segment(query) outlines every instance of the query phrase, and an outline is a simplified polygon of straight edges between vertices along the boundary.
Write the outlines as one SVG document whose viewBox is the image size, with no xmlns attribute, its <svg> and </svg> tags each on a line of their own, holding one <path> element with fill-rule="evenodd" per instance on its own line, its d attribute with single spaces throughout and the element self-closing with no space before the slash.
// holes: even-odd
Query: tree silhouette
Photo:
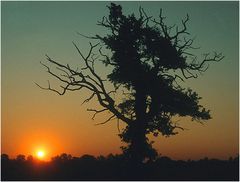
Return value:
<svg viewBox="0 0 240 182">
<path fill-rule="evenodd" d="M 197 56 L 192 53 L 193 47 L 193 39 L 188 37 L 187 24 L 189 20 L 189 15 L 183 20 L 181 26 L 174 25 L 170 26 L 166 25 L 161 10 L 158 19 L 148 16 L 140 6 L 139 11 L 139 17 L 132 14 L 127 16 L 122 13 L 122 6 L 111 3 L 108 7 L 110 13 L 108 17 L 103 17 L 98 24 L 108 30 L 108 34 L 104 36 L 97 35 L 90 37 L 83 35 L 85 37 L 99 42 L 95 44 L 90 43 L 90 49 L 86 56 L 81 52 L 76 43 L 73 44 L 85 64 L 86 65 L 79 70 L 55 61 L 46 54 L 49 65 L 42 63 L 50 74 L 61 82 L 62 91 L 52 88 L 48 81 L 48 87 L 37 86 L 55 92 L 62 96 L 68 91 L 78 91 L 84 89 L 88 90 L 92 94 L 84 102 L 88 102 L 96 97 L 103 109 L 87 109 L 93 113 L 93 120 L 97 114 L 107 111 L 113 113 L 107 120 L 98 124 L 104 124 L 115 119 L 125 122 L 127 126 L 120 135 L 122 141 L 128 143 L 128 147 L 122 147 L 125 156 L 133 160 L 139 162 L 145 159 L 152 159 L 156 157 L 157 153 L 152 147 L 152 143 L 148 140 L 147 135 L 151 133 L 156 137 L 160 133 L 164 136 L 168 136 L 176 134 L 178 129 L 184 129 L 172 120 L 176 116 L 184 117 L 189 116 L 195 121 L 200 122 L 210 119 L 210 111 L 199 104 L 201 97 L 195 92 L 190 89 L 183 88 L 180 83 L 188 79 L 197 77 L 208 69 L 208 62 L 217 62 L 223 59 L 222 54 L 204 54 L 202 60 L 198 60 Z M 94 65 L 98 60 L 113 70 L 108 74 L 106 79 L 102 79 L 96 71 Z M 109 91 L 105 81 L 112 83 L 114 89 Z M 116 95 L 123 99 L 120 101 L 114 99 Z M 57 66 L 57 71 L 52 69 L 51 65 Z"/>
<path fill-rule="evenodd" d="M 8 161 L 9 160 L 9 156 L 6 154 L 1 154 L 1 160 L 4 161 Z"/>
<path fill-rule="evenodd" d="M 16 160 L 22 162 L 26 160 L 25 157 L 25 155 L 19 154 L 18 156 L 17 154 Z"/>
</svg>

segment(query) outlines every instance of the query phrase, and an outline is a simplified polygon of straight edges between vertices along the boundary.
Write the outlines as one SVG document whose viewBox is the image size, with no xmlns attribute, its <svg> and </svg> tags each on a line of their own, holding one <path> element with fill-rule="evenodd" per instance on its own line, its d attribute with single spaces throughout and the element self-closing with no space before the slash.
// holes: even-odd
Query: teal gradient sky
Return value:
<svg viewBox="0 0 240 182">
<path fill-rule="evenodd" d="M 71 65 L 77 65 L 79 58 L 71 42 L 76 41 L 83 52 L 88 52 L 88 40 L 76 34 L 76 31 L 86 35 L 104 34 L 105 30 L 95 24 L 105 15 L 109 15 L 106 6 L 110 2 L 12 2 L 1 2 L 1 15 L 2 19 L 1 28 L 1 68 L 2 114 L 1 119 L 2 153 L 7 153 L 13 156 L 19 153 L 30 154 L 39 147 L 43 147 L 51 155 L 66 152 L 77 156 L 87 153 L 95 155 L 113 153 L 119 153 L 121 145 L 115 121 L 104 126 L 95 126 L 96 121 L 101 121 L 101 116 L 94 121 L 91 120 L 91 116 L 85 109 L 95 106 L 96 102 L 81 106 L 82 101 L 88 94 L 84 92 L 68 93 L 64 96 L 59 96 L 54 93 L 41 90 L 33 83 L 36 82 L 42 85 L 46 85 L 48 80 L 52 80 L 40 63 L 45 60 L 46 53 L 52 58 Z M 225 159 L 231 156 L 236 156 L 238 152 L 239 117 L 238 98 L 239 92 L 238 88 L 239 54 L 239 7 L 237 2 L 117 2 L 123 6 L 123 11 L 128 14 L 133 12 L 137 14 L 139 6 L 143 7 L 147 14 L 157 17 L 161 7 L 166 17 L 166 23 L 170 24 L 179 23 L 188 13 L 190 17 L 189 28 L 188 30 L 195 39 L 195 45 L 202 48 L 193 52 L 201 58 L 201 53 L 217 51 L 224 53 L 225 59 L 219 63 L 212 63 L 208 71 L 197 79 L 187 81 L 183 86 L 189 86 L 203 97 L 201 104 L 210 109 L 213 118 L 204 125 L 192 122 L 187 118 L 182 118 L 182 125 L 189 129 L 169 138 L 158 137 L 154 145 L 162 155 L 166 155 L 175 159 L 198 159 L 206 156 Z M 104 67 L 100 67 L 97 71 L 101 75 L 104 71 Z"/>
</svg>

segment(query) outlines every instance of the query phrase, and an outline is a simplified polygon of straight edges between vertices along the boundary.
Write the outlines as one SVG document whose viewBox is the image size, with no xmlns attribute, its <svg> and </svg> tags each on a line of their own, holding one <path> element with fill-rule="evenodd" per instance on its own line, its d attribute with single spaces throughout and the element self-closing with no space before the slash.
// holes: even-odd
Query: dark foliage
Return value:
<svg viewBox="0 0 240 182">
<path fill-rule="evenodd" d="M 2 154 L 1 161 L 1 180 L 218 180 L 216 181 L 225 180 L 239 180 L 239 157 L 234 158 L 227 161 L 214 159 L 207 159 L 207 158 L 196 161 L 187 160 L 189 161 L 174 161 L 167 157 L 159 157 L 154 161 L 138 164 L 131 163 L 121 155 L 110 155 L 107 157 L 100 156 L 96 158 L 90 155 L 85 155 L 81 157 L 73 157 L 70 155 L 64 154 L 55 157 L 49 162 L 39 161 L 30 157 L 32 159 L 22 160 L 22 158 L 10 159 L 4 154 Z"/>
</svg>

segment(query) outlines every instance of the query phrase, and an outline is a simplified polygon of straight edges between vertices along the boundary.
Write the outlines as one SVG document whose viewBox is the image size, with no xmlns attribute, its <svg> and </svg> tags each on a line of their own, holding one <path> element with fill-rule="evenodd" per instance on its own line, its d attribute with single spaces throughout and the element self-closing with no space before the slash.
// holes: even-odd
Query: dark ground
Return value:
<svg viewBox="0 0 240 182">
<path fill-rule="evenodd" d="M 159 157 L 155 162 L 149 162 L 139 165 L 135 165 L 124 159 L 119 155 L 114 156 L 110 155 L 106 157 L 101 156 L 96 158 L 89 155 L 85 155 L 79 158 L 64 154 L 54 157 L 51 162 L 45 162 L 34 159 L 31 156 L 26 159 L 23 155 L 19 155 L 16 159 L 9 159 L 6 154 L 2 154 L 1 161 L 1 180 L 76 180 L 214 180 L 218 181 L 225 180 L 239 180 L 239 157 L 227 160 L 207 159 L 207 158 L 196 161 L 174 161 L 167 157 Z"/>
</svg>

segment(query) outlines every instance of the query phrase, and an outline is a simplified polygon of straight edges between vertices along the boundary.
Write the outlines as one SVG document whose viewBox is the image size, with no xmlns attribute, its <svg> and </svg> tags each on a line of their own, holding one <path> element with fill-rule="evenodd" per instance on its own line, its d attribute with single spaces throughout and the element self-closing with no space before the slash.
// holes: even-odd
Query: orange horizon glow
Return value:
<svg viewBox="0 0 240 182">
<path fill-rule="evenodd" d="M 1 141 L 4 146 L 9 145 L 9 150 L 3 150 L 7 148 L 2 148 L 2 153 L 8 154 L 10 158 L 14 158 L 20 154 L 27 156 L 31 155 L 35 158 L 45 161 L 51 161 L 52 158 L 63 153 L 71 154 L 72 156 L 79 157 L 85 154 L 96 156 L 94 157 L 101 155 L 106 156 L 111 153 L 114 154 L 118 154 L 122 153 L 120 146 L 124 145 L 117 135 L 116 126 L 114 122 L 102 126 L 95 127 L 92 122 L 77 122 L 75 124 L 82 123 L 82 128 L 89 128 L 88 131 L 83 130 L 79 133 L 78 127 L 74 127 L 73 130 L 63 132 L 63 129 L 54 131 L 55 126 L 48 123 L 48 128 L 41 129 L 36 127 L 34 131 L 31 131 L 32 126 L 28 126 L 24 127 L 30 132 L 24 133 L 15 132 L 17 146 L 13 145 L 6 140 Z M 155 140 L 154 147 L 161 155 L 170 157 L 172 159 L 181 159 L 185 160 L 189 159 L 196 160 L 206 157 L 211 158 L 227 159 L 230 157 L 234 157 L 238 154 L 231 151 L 237 151 L 237 145 L 236 143 L 232 149 L 232 143 L 226 142 L 229 146 L 224 149 L 220 148 L 217 143 L 207 142 L 201 135 L 201 133 L 205 132 L 206 128 L 213 129 L 211 123 L 205 125 L 206 127 L 193 123 L 189 123 L 186 119 L 182 119 L 183 125 L 187 128 L 191 128 L 191 131 L 181 131 L 178 135 L 168 138 L 160 137 L 156 138 L 151 136 L 149 140 Z M 45 153 L 44 157 L 39 158 L 36 153 L 42 149 Z M 50 123 L 56 119 L 50 120 L 46 118 L 41 122 Z M 217 151 L 221 151 L 217 154 L 209 150 L 214 147 Z M 191 151 L 187 147 L 190 143 L 193 147 Z M 95 131 L 95 136 L 88 132 Z M 198 145 L 198 143 L 205 143 L 205 145 Z M 236 134 L 234 132 L 228 135 L 229 136 Z M 88 119 L 85 115 L 83 121 Z M 124 128 L 123 123 L 120 128 Z M 74 135 L 74 131 L 79 135 Z M 191 136 L 192 140 L 188 140 Z M 189 141 L 184 143 L 181 141 Z M 173 150 L 174 146 L 177 150 Z M 106 130 L 108 134 L 106 136 Z M 59 121 L 58 123 L 57 122 L 59 128 Z"/>
</svg>

